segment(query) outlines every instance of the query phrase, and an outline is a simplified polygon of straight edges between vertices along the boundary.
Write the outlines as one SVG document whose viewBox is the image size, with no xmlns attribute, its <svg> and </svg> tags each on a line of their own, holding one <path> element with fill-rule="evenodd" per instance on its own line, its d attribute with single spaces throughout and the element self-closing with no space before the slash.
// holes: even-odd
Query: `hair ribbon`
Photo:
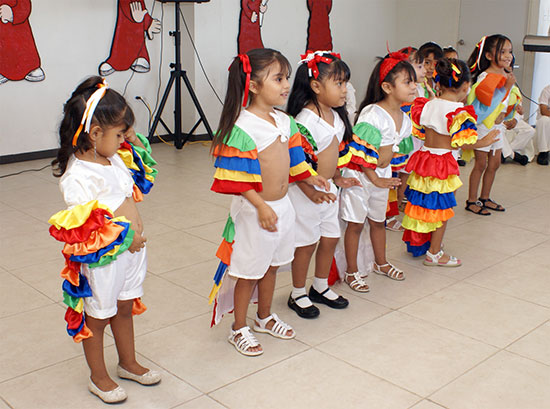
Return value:
<svg viewBox="0 0 550 409">
<path fill-rule="evenodd" d="M 338 59 L 342 59 L 339 53 L 335 53 L 328 51 L 314 51 L 308 50 L 305 55 L 301 55 L 301 61 L 298 63 L 301 64 L 306 63 L 308 67 L 308 76 L 317 79 L 319 75 L 319 70 L 317 65 L 319 62 L 329 64 L 334 60 L 324 55 L 330 55 Z"/>
<path fill-rule="evenodd" d="M 479 50 L 478 53 L 478 57 L 476 61 L 470 68 L 470 70 L 473 72 L 478 66 L 479 68 L 480 61 L 483 54 L 483 51 L 487 36 L 483 36 L 480 41 L 476 44 L 476 48 L 480 49 Z"/>
<path fill-rule="evenodd" d="M 102 98 L 105 94 L 109 86 L 105 79 L 103 78 L 101 83 L 97 83 L 97 90 L 93 92 L 89 98 L 86 103 L 86 107 L 79 127 L 75 133 L 72 143 L 73 147 L 76 147 L 79 136 L 84 128 L 85 133 L 89 133 L 92 119 L 96 108 L 98 104 Z"/>
<path fill-rule="evenodd" d="M 245 88 L 244 92 L 243 107 L 246 107 L 247 105 L 249 94 L 250 85 L 251 77 L 252 70 L 249 57 L 247 54 L 239 54 L 238 57 L 242 63 L 242 67 L 243 71 L 246 75 Z M 230 66 L 228 70 L 230 70 L 232 66 Z"/>
<path fill-rule="evenodd" d="M 380 67 L 380 73 L 379 71 L 380 78 L 379 83 L 382 84 L 389 73 L 399 62 L 408 60 L 408 55 L 404 53 L 400 52 L 391 52 L 384 58 Z"/>
</svg>

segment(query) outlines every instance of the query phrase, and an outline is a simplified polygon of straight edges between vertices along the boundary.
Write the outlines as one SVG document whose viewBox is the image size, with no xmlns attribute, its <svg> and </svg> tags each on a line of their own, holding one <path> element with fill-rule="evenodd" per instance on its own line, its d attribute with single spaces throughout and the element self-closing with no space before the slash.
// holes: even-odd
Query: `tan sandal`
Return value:
<svg viewBox="0 0 550 409">
<path fill-rule="evenodd" d="M 445 263 L 440 262 L 440 260 L 445 254 L 443 250 L 440 250 L 437 254 L 433 254 L 428 251 L 426 253 L 426 257 L 422 264 L 429 266 L 452 267 L 458 267 L 462 265 L 461 260 L 460 260 L 453 256 L 449 256 L 449 260 Z"/>
<path fill-rule="evenodd" d="M 398 232 L 402 232 L 405 230 L 400 221 L 394 216 L 386 220 L 386 224 L 385 228 L 388 230 Z"/>
<path fill-rule="evenodd" d="M 391 279 L 398 281 L 403 281 L 405 278 L 404 272 L 401 270 L 397 268 L 390 263 L 388 261 L 388 263 L 381 265 L 376 264 L 378 263 L 373 263 L 374 265 L 373 271 L 377 274 L 386 276 Z M 382 267 L 388 267 L 389 265 L 390 269 L 386 272 L 381 270 Z"/>
<path fill-rule="evenodd" d="M 362 276 L 361 273 L 357 272 L 351 273 L 345 272 L 345 280 L 344 280 L 352 290 L 362 293 L 365 293 L 370 291 L 369 285 L 365 282 L 364 278 L 367 276 Z M 348 277 L 353 277 L 354 279 L 350 282 L 347 281 Z"/>
</svg>

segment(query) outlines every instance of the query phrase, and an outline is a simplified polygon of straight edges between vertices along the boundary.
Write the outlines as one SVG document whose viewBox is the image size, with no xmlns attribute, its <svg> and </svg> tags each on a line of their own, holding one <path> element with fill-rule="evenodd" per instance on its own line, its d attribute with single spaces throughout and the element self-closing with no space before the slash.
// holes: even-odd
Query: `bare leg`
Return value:
<svg viewBox="0 0 550 409">
<path fill-rule="evenodd" d="M 371 241 L 373 248 L 375 259 L 376 264 L 382 265 L 387 263 L 386 256 L 386 235 L 385 231 L 384 222 L 376 222 L 368 218 L 370 229 L 370 235 Z"/>
<path fill-rule="evenodd" d="M 258 280 L 250 280 L 239 278 L 237 281 L 234 292 L 234 314 L 235 320 L 233 326 L 233 330 L 237 330 L 247 326 L 246 319 L 247 312 L 251 297 Z M 257 351 L 261 351 L 262 349 L 261 345 L 248 348 L 248 351 L 252 352 Z M 241 336 L 239 335 L 234 338 L 237 339 Z"/>
<path fill-rule="evenodd" d="M 397 196 L 398 205 L 400 205 L 403 201 L 405 195 L 405 191 L 408 185 L 407 186 L 407 182 L 409 175 L 410 174 L 403 173 L 399 173 L 399 177 L 401 180 L 401 185 L 398 187 Z"/>
<path fill-rule="evenodd" d="M 496 172 L 500 166 L 501 149 L 496 150 L 494 156 L 490 151 L 488 157 L 488 165 L 483 176 L 483 180 L 480 198 L 485 199 L 490 198 L 490 194 L 492 187 L 496 174 Z"/>
<path fill-rule="evenodd" d="M 294 259 L 292 263 L 292 274 L 293 286 L 296 288 L 304 288 L 306 284 L 307 273 L 309 268 L 310 261 L 315 250 L 317 243 L 311 245 L 302 247 L 296 247 L 294 255 Z"/>
<path fill-rule="evenodd" d="M 447 221 L 445 221 L 441 227 L 432 232 L 429 252 L 432 254 L 437 254 L 441 250 L 442 240 L 444 236 L 447 225 Z M 439 259 L 443 263 L 447 263 L 450 258 L 448 254 L 444 253 L 444 255 Z"/>
<path fill-rule="evenodd" d="M 358 223 L 348 222 L 344 237 L 345 254 L 346 258 L 347 268 L 348 272 L 352 273 L 358 271 L 357 259 L 359 242 L 360 236 L 363 229 L 363 224 Z"/>
<path fill-rule="evenodd" d="M 276 274 L 279 266 L 270 266 L 263 278 L 258 281 L 258 310 L 257 314 L 259 319 L 264 319 L 271 315 L 271 308 L 276 279 Z M 271 329 L 276 321 L 270 320 L 266 325 L 266 329 Z M 291 336 L 294 330 L 288 330 L 286 333 L 287 336 Z"/>
<path fill-rule="evenodd" d="M 487 157 L 489 153 L 477 150 L 474 150 L 475 158 L 475 162 L 469 177 L 469 188 L 468 201 L 472 202 L 476 202 L 478 197 L 479 186 L 481 179 L 482 175 L 486 169 L 487 163 Z M 472 205 L 471 208 L 476 212 L 480 209 L 478 205 Z"/>
<path fill-rule="evenodd" d="M 335 249 L 339 239 L 335 238 L 321 237 L 316 255 L 315 276 L 322 279 L 328 278 L 330 270 L 334 256 Z"/>
<path fill-rule="evenodd" d="M 122 368 L 136 375 L 142 375 L 148 372 L 150 370 L 137 363 L 135 353 L 134 332 L 132 310 L 133 300 L 125 300 L 117 302 L 117 314 L 111 318 L 111 327 L 115 340 L 117 350 L 119 357 L 119 363 Z"/>
<path fill-rule="evenodd" d="M 91 379 L 96 386 L 103 391 L 110 391 L 115 389 L 119 385 L 111 379 L 108 373 L 105 365 L 103 344 L 104 330 L 110 319 L 97 319 L 90 316 L 86 316 L 86 324 L 93 333 L 93 336 L 82 341 L 84 351 L 87 363 L 91 371 Z"/>
</svg>

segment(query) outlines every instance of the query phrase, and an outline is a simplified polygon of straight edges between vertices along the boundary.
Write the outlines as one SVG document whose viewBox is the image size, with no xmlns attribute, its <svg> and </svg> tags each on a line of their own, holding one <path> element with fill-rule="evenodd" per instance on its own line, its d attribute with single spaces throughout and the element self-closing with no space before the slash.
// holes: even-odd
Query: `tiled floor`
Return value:
<svg viewBox="0 0 550 409">
<path fill-rule="evenodd" d="M 210 329 L 210 306 L 206 303 L 217 262 L 214 256 L 231 199 L 208 191 L 213 171 L 207 147 L 200 143 L 186 146 L 182 152 L 164 144 L 153 146 L 161 174 L 151 194 L 140 207 L 148 239 L 149 264 L 144 299 L 150 310 L 135 320 L 137 352 L 144 363 L 163 372 L 162 384 L 148 388 L 126 381 L 119 381 L 129 393 L 126 408 L 374 408 L 533 409 L 550 407 L 550 274 L 548 258 L 550 251 L 550 169 L 531 164 L 526 167 L 507 163 L 499 171 L 493 197 L 507 207 L 507 212 L 484 218 L 463 211 L 466 185 L 457 193 L 460 205 L 447 233 L 445 247 L 464 261 L 462 268 L 445 270 L 426 267 L 406 254 L 398 233 L 388 232 L 388 253 L 392 261 L 406 270 L 408 279 L 400 283 L 375 275 L 368 278 L 372 291 L 362 296 L 341 285 L 336 288 L 350 298 L 350 308 L 340 312 L 321 307 L 321 317 L 313 321 L 301 320 L 285 305 L 290 289 L 289 272 L 280 272 L 273 309 L 297 330 L 297 339 L 286 342 L 262 335 L 258 336 L 266 351 L 262 357 L 244 358 L 226 340 L 232 317 L 226 317 L 218 327 Z M 64 207 L 55 180 L 47 170 L 0 179 L 0 408 L 99 408 L 106 407 L 86 390 L 88 370 L 80 347 L 65 334 L 59 272 L 61 268 L 60 244 L 48 236 L 47 217 Z M 0 175 L 42 166 L 47 160 L 0 166 Z M 109 371 L 115 373 L 116 353 L 111 336 L 107 336 L 106 351 Z M 470 170 L 466 167 L 462 178 L 465 183 Z"/>
</svg>

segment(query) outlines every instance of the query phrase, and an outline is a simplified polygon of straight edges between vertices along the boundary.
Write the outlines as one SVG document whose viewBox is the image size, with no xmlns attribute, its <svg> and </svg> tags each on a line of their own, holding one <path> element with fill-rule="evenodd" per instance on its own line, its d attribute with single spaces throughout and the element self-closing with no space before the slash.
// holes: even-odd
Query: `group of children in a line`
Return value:
<svg viewBox="0 0 550 409">
<path fill-rule="evenodd" d="M 329 273 L 334 272 L 357 293 L 370 291 L 365 278 L 369 270 L 401 282 L 406 274 L 386 259 L 386 222 L 390 190 L 401 201 L 406 198 L 403 239 L 413 256 L 425 255 L 424 265 L 456 267 L 462 262 L 443 251 L 442 238 L 456 202 L 454 193 L 461 185 L 455 151 L 459 148 L 476 152 L 466 209 L 480 214 L 505 210 L 488 197 L 500 154 L 500 127 L 514 79 L 508 71 L 513 59 L 511 42 L 501 34 L 482 39 L 467 64 L 455 58 L 443 58 L 437 45 L 404 49 L 381 58 L 371 74 L 366 92 L 352 125 L 345 105 L 350 69 L 338 54 L 326 51 L 308 52 L 300 61 L 292 87 L 289 81 L 291 65 L 279 51 L 258 48 L 235 58 L 230 67 L 225 102 L 211 152 L 216 159 L 213 191 L 234 195 L 218 254 L 220 261 L 210 299 L 215 302 L 213 324 L 233 310 L 235 318 L 228 341 L 241 353 L 250 357 L 264 352 L 247 323 L 247 309 L 252 300 L 258 304 L 253 330 L 287 340 L 297 336 L 292 327 L 270 311 L 278 267 L 291 263 L 293 287 L 287 305 L 302 318 L 315 318 L 321 313 L 314 303 L 321 303 L 336 309 L 347 308 L 349 301 L 329 287 Z M 141 219 L 134 203 L 150 190 L 156 174 L 148 140 L 133 131 L 133 113 L 122 96 L 108 87 L 101 77 L 92 77 L 81 83 L 64 106 L 64 117 L 60 127 L 61 147 L 53 164 L 68 208 L 51 217 L 51 235 L 65 243 L 63 253 L 67 264 L 62 272 L 67 329 L 77 342 L 82 341 L 90 372 L 89 390 L 107 403 L 126 400 L 126 392 L 108 375 L 103 356 L 103 330 L 110 323 L 119 356 L 118 376 L 148 385 L 160 382 L 160 374 L 138 364 L 135 355 L 132 315 L 146 310 L 140 300 L 146 269 L 145 237 Z M 366 260 L 359 242 L 370 239 L 375 260 Z M 336 264 L 333 257 L 339 240 L 343 240 L 345 263 Z M 312 285 L 306 293 L 306 275 L 315 253 L 315 273 Z M 483 184 L 479 201 L 476 193 L 483 174 Z"/>
</svg>

